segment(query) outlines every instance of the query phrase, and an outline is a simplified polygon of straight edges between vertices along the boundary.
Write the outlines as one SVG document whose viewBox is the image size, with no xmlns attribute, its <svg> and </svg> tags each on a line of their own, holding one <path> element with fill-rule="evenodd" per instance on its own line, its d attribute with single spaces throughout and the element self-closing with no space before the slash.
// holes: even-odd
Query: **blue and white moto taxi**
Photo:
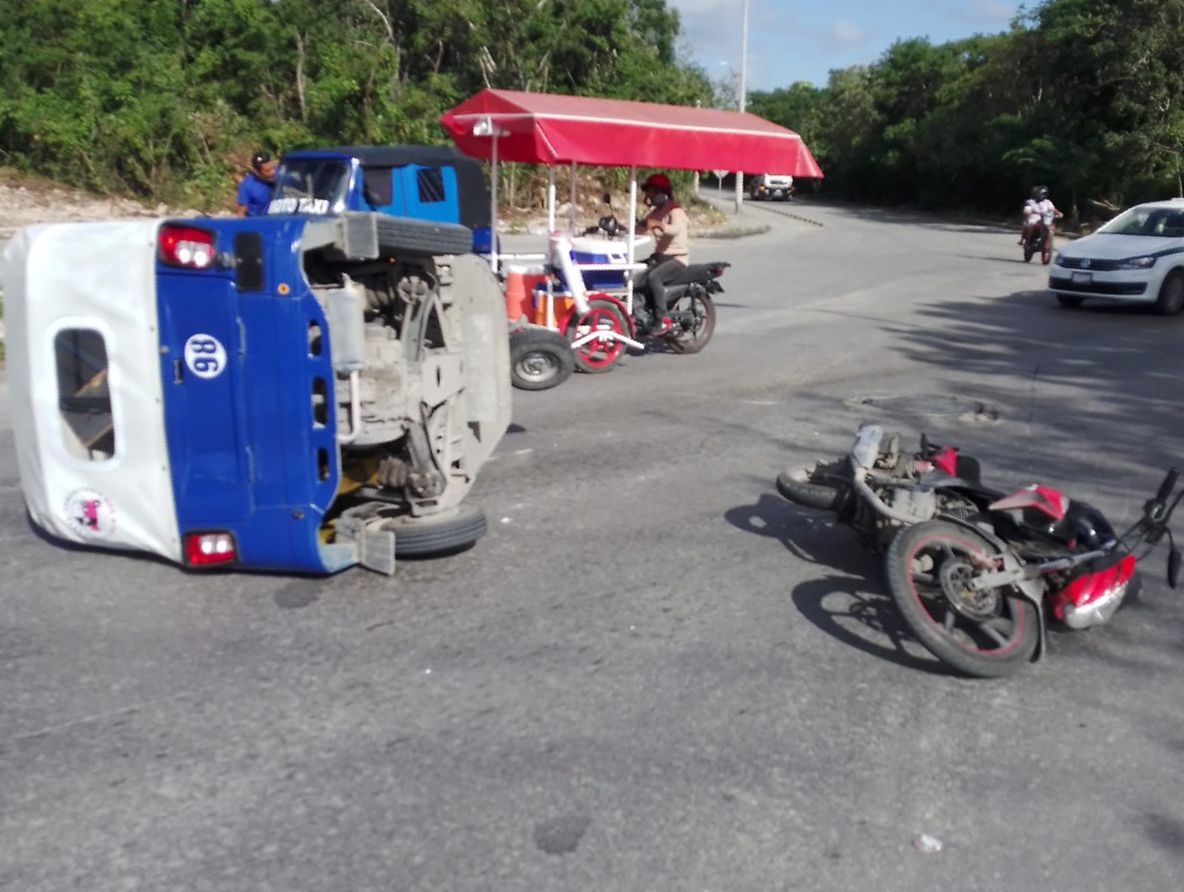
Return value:
<svg viewBox="0 0 1184 892">
<path fill-rule="evenodd" d="M 32 521 L 54 537 L 98 547 L 151 552 L 190 567 L 227 566 L 325 574 L 359 563 L 390 574 L 398 556 L 462 549 L 486 531 L 485 515 L 462 500 L 510 421 L 509 365 L 501 291 L 487 264 L 470 253 L 472 233 L 464 227 L 359 212 L 321 219 L 285 215 L 239 219 L 142 220 L 33 226 L 17 232 L 4 252 L 3 277 L 10 406 L 22 488 Z"/>
</svg>

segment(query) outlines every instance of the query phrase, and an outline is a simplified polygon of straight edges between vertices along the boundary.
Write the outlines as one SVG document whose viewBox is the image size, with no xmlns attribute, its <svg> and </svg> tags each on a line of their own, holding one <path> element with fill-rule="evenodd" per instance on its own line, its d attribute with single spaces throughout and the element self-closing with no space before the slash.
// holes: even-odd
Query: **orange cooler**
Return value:
<svg viewBox="0 0 1184 892">
<path fill-rule="evenodd" d="M 537 325 L 548 326 L 547 311 L 546 276 L 538 283 L 542 286 L 533 289 L 533 320 Z M 574 299 L 567 293 L 557 289 L 553 291 L 554 323 L 557 326 L 561 325 L 566 315 L 570 312 L 574 305 Z"/>
<path fill-rule="evenodd" d="M 546 277 L 541 267 L 508 266 L 506 270 L 504 293 L 507 318 L 511 321 L 516 321 L 524 316 L 528 319 L 533 319 L 535 312 L 532 299 L 532 292 L 535 286 L 546 281 Z"/>
</svg>

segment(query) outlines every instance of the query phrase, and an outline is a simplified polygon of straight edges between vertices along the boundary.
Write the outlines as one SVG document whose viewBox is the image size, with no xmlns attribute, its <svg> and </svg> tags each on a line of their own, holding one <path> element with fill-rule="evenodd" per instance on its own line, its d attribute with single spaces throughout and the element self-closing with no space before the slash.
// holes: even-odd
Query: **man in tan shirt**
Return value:
<svg viewBox="0 0 1184 892">
<path fill-rule="evenodd" d="M 650 296 L 655 320 L 649 334 L 663 334 L 673 326 L 667 315 L 666 287 L 684 270 L 689 262 L 689 224 L 687 214 L 674 198 L 671 184 L 668 176 L 658 173 L 648 177 L 642 187 L 646 203 L 652 209 L 637 225 L 636 230 L 639 235 L 652 234 L 655 239 L 655 251 L 646 261 L 648 268 L 635 279 L 635 287 L 644 287 Z"/>
</svg>

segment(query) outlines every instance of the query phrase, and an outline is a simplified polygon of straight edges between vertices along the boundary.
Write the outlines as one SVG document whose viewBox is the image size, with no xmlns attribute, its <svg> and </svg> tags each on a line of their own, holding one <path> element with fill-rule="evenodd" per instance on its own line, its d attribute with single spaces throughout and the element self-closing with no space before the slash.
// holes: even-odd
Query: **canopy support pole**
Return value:
<svg viewBox="0 0 1184 892">
<path fill-rule="evenodd" d="M 497 212 L 498 204 L 498 134 L 496 130 L 492 134 L 491 170 L 491 231 L 490 264 L 495 275 L 499 274 L 498 237 Z"/>
<path fill-rule="evenodd" d="M 548 234 L 555 232 L 557 224 L 556 217 L 556 172 L 554 166 L 548 166 Z"/>
<path fill-rule="evenodd" d="M 631 265 L 636 262 L 636 257 L 637 183 L 637 166 L 630 166 L 629 203 L 627 250 L 628 261 Z M 633 312 L 633 270 L 626 273 L 626 304 L 627 310 L 631 317 Z"/>
<path fill-rule="evenodd" d="M 576 232 L 576 213 L 577 191 L 577 179 L 576 177 L 577 165 L 574 161 L 571 163 L 570 176 L 569 217 L 569 231 L 574 235 Z"/>
</svg>

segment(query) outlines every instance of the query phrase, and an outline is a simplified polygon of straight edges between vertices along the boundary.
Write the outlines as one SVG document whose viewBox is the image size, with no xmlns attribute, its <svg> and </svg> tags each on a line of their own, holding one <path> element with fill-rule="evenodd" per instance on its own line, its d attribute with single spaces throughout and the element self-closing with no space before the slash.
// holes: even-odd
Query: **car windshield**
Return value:
<svg viewBox="0 0 1184 892">
<path fill-rule="evenodd" d="M 344 210 L 345 199 L 349 188 L 350 166 L 343 160 L 309 158 L 305 159 L 285 159 L 280 165 L 276 174 L 276 184 L 267 213 L 338 213 Z"/>
<path fill-rule="evenodd" d="M 1098 232 L 1110 234 L 1172 238 L 1184 238 L 1184 208 L 1146 207 L 1135 207 L 1129 209 L 1099 228 Z"/>
</svg>

